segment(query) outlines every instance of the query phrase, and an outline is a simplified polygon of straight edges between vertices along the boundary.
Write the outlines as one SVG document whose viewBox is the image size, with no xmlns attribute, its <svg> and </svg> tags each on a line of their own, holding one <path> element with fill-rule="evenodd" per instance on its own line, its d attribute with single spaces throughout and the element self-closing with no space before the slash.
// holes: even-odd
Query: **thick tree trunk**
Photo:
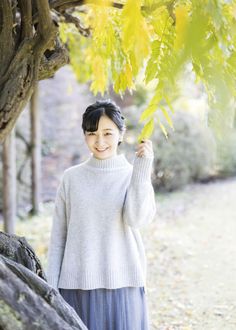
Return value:
<svg viewBox="0 0 236 330">
<path fill-rule="evenodd" d="M 74 24 L 78 30 L 79 33 L 86 37 L 90 37 L 90 29 L 83 27 L 79 18 L 72 15 L 73 8 L 87 4 L 85 0 L 1 0 L 0 3 L 0 143 L 4 141 L 6 137 L 14 126 L 19 115 L 22 111 L 29 100 L 36 84 L 38 80 L 49 78 L 62 66 L 69 63 L 69 56 L 67 48 L 61 43 L 59 38 L 58 23 L 60 20 Z M 119 4 L 118 8 L 124 6 Z"/>
<path fill-rule="evenodd" d="M 45 275 L 42 268 L 39 260 L 30 246 L 24 238 L 13 235 L 10 235 L 0 232 L 0 329 L 9 330 L 36 330 L 77 329 L 88 330 L 74 310 L 64 300 L 58 291 L 47 284 Z"/>
<path fill-rule="evenodd" d="M 4 141 L 6 137 L 14 126 L 17 119 L 31 96 L 37 81 L 50 76 L 61 66 L 69 62 L 69 58 L 65 47 L 61 46 L 58 37 L 58 28 L 51 18 L 50 9 L 48 0 L 35 0 L 37 1 L 21 0 L 14 1 L 6 0 L 0 1 L 0 142 Z M 35 23 L 33 20 L 33 14 L 37 19 Z"/>
</svg>

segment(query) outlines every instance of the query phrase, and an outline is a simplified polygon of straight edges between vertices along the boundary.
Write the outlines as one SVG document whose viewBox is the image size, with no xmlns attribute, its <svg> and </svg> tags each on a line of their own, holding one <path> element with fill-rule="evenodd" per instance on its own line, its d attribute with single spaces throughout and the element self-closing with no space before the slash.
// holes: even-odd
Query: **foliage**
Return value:
<svg viewBox="0 0 236 330">
<path fill-rule="evenodd" d="M 111 83 L 115 92 L 123 94 L 126 89 L 133 90 L 140 79 L 148 86 L 152 86 L 153 96 L 140 118 L 141 123 L 146 122 L 144 129 L 140 135 L 139 140 L 144 136 L 148 137 L 153 133 L 153 124 L 158 124 L 164 134 L 168 135 L 165 125 L 173 128 L 172 117 L 173 110 L 171 105 L 173 97 L 178 89 L 178 78 L 187 64 L 191 63 L 197 81 L 201 81 L 204 85 L 210 105 L 215 109 L 217 117 L 226 115 L 232 108 L 232 100 L 235 96 L 236 62 L 236 2 L 219 0 L 178 0 L 174 1 L 160 0 L 129 0 L 123 1 L 123 8 L 116 8 L 109 0 L 101 0 L 94 2 L 88 1 L 84 9 L 75 13 L 86 27 L 90 27 L 92 31 L 92 38 L 85 38 L 78 34 L 73 26 L 64 23 L 60 25 L 61 38 L 68 43 L 71 53 L 71 63 L 80 82 L 91 81 L 91 89 L 95 94 L 99 92 L 103 95 Z M 165 117 L 159 115 L 161 112 Z"/>
<path fill-rule="evenodd" d="M 218 175 L 222 177 L 224 177 L 236 175 L 236 151 L 235 153 L 236 147 L 236 130 L 233 130 L 222 139 L 217 140 L 217 167 Z"/>
<path fill-rule="evenodd" d="M 167 142 L 160 130 L 156 130 L 153 137 L 155 156 L 154 175 L 153 180 L 155 188 L 171 191 L 179 188 L 190 182 L 195 181 L 204 180 L 211 176 L 214 172 L 216 152 L 216 147 L 214 138 L 210 130 L 206 127 L 197 119 L 193 116 L 184 112 L 176 112 L 173 116 L 173 120 L 175 128 L 175 132 L 170 134 L 168 141 Z"/>
</svg>

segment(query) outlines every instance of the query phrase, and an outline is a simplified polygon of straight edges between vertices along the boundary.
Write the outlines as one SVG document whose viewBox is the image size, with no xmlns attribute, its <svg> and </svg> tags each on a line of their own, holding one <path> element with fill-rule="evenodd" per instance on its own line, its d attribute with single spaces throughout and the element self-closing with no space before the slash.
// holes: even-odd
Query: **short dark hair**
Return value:
<svg viewBox="0 0 236 330">
<path fill-rule="evenodd" d="M 119 107 L 115 102 L 108 99 L 106 100 L 98 100 L 94 103 L 88 106 L 82 116 L 82 128 L 85 135 L 86 130 L 87 131 L 93 132 L 97 130 L 98 128 L 98 124 L 101 117 L 101 116 L 105 115 L 111 119 L 116 125 L 118 128 L 120 132 L 125 132 L 126 129 L 125 120 L 124 116 L 123 116 Z M 118 145 L 120 145 L 121 141 L 119 141 Z"/>
</svg>

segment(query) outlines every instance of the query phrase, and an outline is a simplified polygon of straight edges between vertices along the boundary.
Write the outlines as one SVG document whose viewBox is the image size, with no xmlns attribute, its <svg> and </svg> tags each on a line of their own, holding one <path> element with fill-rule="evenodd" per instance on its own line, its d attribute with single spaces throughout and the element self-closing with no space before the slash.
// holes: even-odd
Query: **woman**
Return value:
<svg viewBox="0 0 236 330">
<path fill-rule="evenodd" d="M 48 281 L 76 311 L 89 330 L 147 330 L 149 321 L 145 290 L 146 280 L 146 256 L 139 229 L 153 221 L 156 213 L 155 195 L 151 181 L 151 176 L 153 156 L 152 142 L 147 139 L 138 145 L 133 165 L 128 162 L 124 154 L 118 154 L 117 149 L 122 141 L 126 129 L 123 116 L 118 106 L 113 102 L 108 100 L 96 102 L 88 107 L 83 115 L 82 127 L 87 145 L 92 154 L 86 161 L 65 170 L 57 192 L 48 256 Z"/>
</svg>

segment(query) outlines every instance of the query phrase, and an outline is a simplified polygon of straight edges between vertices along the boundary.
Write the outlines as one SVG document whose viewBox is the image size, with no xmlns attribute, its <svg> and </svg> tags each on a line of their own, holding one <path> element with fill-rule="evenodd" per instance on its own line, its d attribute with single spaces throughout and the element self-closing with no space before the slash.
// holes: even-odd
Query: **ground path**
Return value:
<svg viewBox="0 0 236 330">
<path fill-rule="evenodd" d="M 236 330 L 236 178 L 204 184 L 198 184 L 190 185 L 182 190 L 165 196 L 157 194 L 158 214 L 156 221 L 141 230 L 148 260 L 147 291 L 151 322 L 151 330 Z"/>
</svg>

